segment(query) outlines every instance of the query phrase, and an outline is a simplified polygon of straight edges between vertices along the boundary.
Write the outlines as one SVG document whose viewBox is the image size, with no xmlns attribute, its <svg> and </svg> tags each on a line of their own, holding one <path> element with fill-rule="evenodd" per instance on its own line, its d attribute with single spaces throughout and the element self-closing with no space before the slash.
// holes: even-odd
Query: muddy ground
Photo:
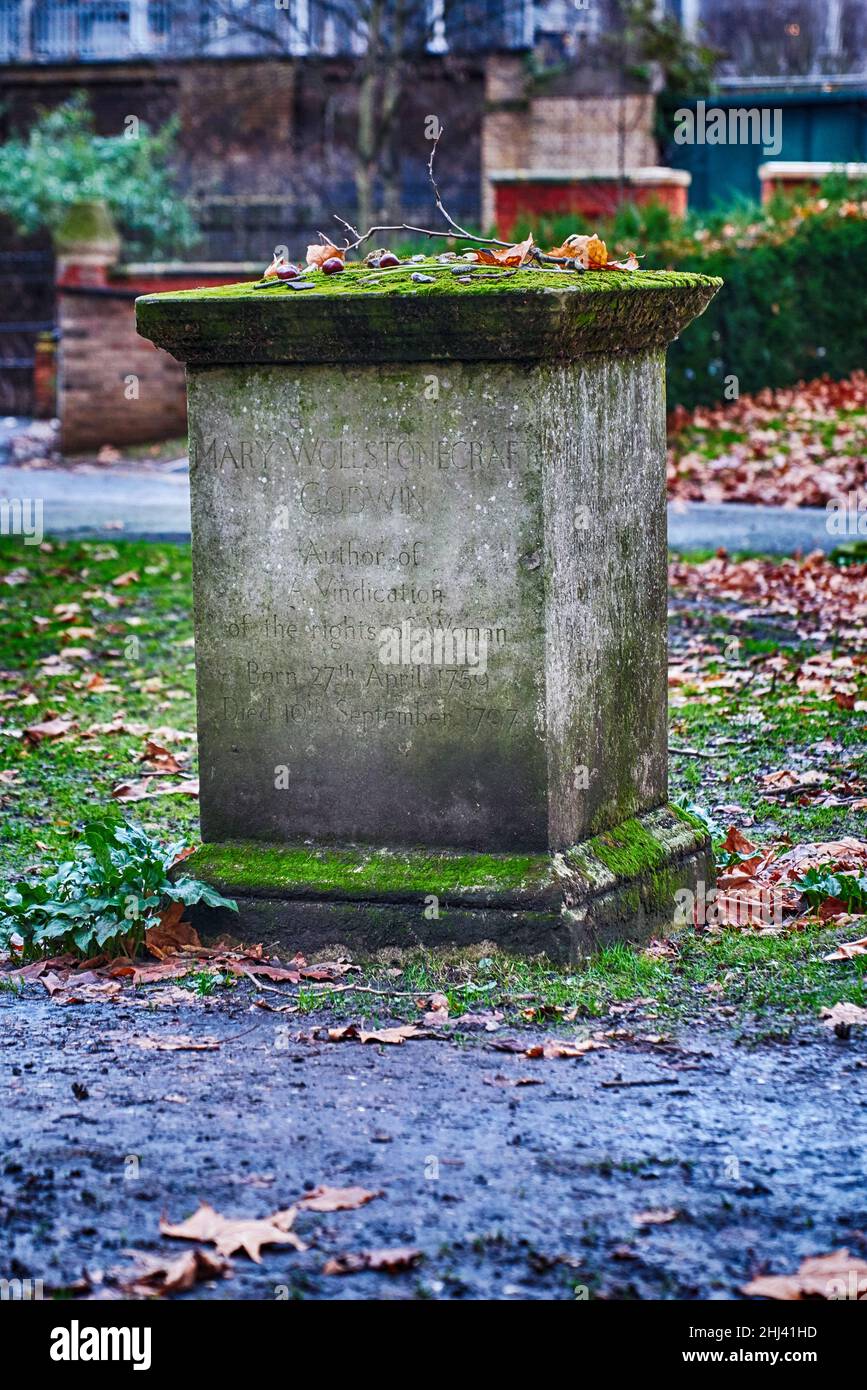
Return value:
<svg viewBox="0 0 867 1390">
<path fill-rule="evenodd" d="M 536 1060 L 491 1049 L 501 1035 L 411 1041 L 399 1046 L 295 1040 L 323 1022 L 252 1009 L 253 987 L 159 1009 L 131 1001 L 60 1006 L 31 983 L 22 996 L 0 995 L 0 1063 L 4 1101 L 0 1153 L 0 1275 L 44 1280 L 46 1292 L 68 1290 L 88 1271 L 110 1294 L 114 1270 L 131 1268 L 130 1250 L 177 1255 L 185 1244 L 159 1235 L 160 1214 L 181 1222 L 204 1200 L 225 1215 L 265 1217 L 319 1183 L 382 1189 L 384 1195 L 359 1210 L 299 1216 L 296 1229 L 311 1246 L 304 1254 L 272 1246 L 257 1264 L 236 1255 L 232 1277 L 183 1298 L 442 1299 L 561 1299 L 590 1298 L 730 1299 L 755 1273 L 792 1271 L 804 1256 L 844 1246 L 867 1255 L 867 1042 L 807 1023 L 784 1045 L 722 1027 L 690 1028 L 670 1043 L 657 1043 L 653 1021 L 629 1010 L 578 1031 L 626 1030 L 632 1036 L 576 1059 Z M 389 1246 L 418 1246 L 425 1258 L 406 1274 L 323 1275 L 329 1255 Z M 172 1040 L 181 1035 L 219 1040 L 215 1051 L 142 1050 L 135 1039 Z M 635 1222 L 641 1212 L 677 1212 L 661 1224 Z M 527 1043 L 553 1033 L 530 1029 L 520 1035 Z M 510 1086 L 501 1081 L 527 1077 L 543 1084 Z"/>
</svg>

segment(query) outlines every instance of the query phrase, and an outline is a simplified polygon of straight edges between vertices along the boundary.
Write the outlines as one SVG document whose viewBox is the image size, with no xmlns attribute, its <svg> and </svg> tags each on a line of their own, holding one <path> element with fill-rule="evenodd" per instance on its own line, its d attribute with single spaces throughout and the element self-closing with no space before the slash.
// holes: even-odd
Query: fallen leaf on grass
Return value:
<svg viewBox="0 0 867 1390">
<path fill-rule="evenodd" d="M 416 1266 L 423 1257 L 422 1251 L 414 1248 L 399 1247 L 358 1252 L 346 1252 L 330 1258 L 323 1268 L 323 1275 L 342 1275 L 365 1271 L 385 1272 L 391 1274 L 404 1272 Z"/>
<path fill-rule="evenodd" d="M 178 774 L 185 770 L 183 764 L 166 748 L 162 744 L 150 738 L 146 740 L 145 747 L 140 758 L 140 762 L 146 762 L 155 770 L 165 774 Z"/>
<path fill-rule="evenodd" d="M 199 797 L 199 779 L 190 779 L 178 784 L 170 784 L 156 781 L 149 778 L 144 778 L 136 782 L 123 782 L 116 784 L 111 793 L 112 798 L 125 803 L 141 801 L 147 799 L 154 799 L 160 796 L 178 794 Z"/>
<path fill-rule="evenodd" d="M 731 824 L 721 845 L 723 851 L 745 857 L 756 853 L 757 846 L 744 835 L 737 826 Z"/>
<path fill-rule="evenodd" d="M 464 1029 L 482 1029 L 487 1032 L 495 1032 L 499 1030 L 503 1016 L 502 1011 L 495 1010 L 480 1012 L 467 1012 L 453 1020 L 456 1027 Z"/>
<path fill-rule="evenodd" d="M 360 1187 L 339 1188 L 320 1185 L 296 1201 L 295 1206 L 301 1209 L 319 1212 L 331 1212 L 357 1209 L 384 1194 L 381 1190 L 370 1191 Z"/>
<path fill-rule="evenodd" d="M 194 1214 L 180 1225 L 174 1226 L 164 1220 L 160 1220 L 160 1231 L 165 1236 L 213 1243 L 220 1255 L 229 1256 L 242 1248 L 254 1262 L 261 1263 L 261 1247 L 272 1244 L 288 1244 L 300 1252 L 307 1248 L 291 1229 L 297 1209 L 289 1208 L 262 1219 L 249 1218 L 229 1219 L 219 1214 L 208 1204 L 202 1203 Z"/>
<path fill-rule="evenodd" d="M 26 741 L 35 745 L 45 740 L 61 739 L 78 728 L 77 720 L 57 716 L 29 726 L 24 729 L 24 736 Z"/>
<path fill-rule="evenodd" d="M 678 1210 L 671 1208 L 664 1209 L 650 1209 L 633 1214 L 631 1220 L 633 1224 L 639 1227 L 666 1224 L 675 1220 L 680 1214 Z"/>
<path fill-rule="evenodd" d="M 823 961 L 830 962 L 848 960 L 867 953 L 867 936 L 853 942 L 840 944 L 834 951 L 824 956 Z"/>
<path fill-rule="evenodd" d="M 792 1301 L 810 1299 L 840 1300 L 850 1298 L 860 1300 L 867 1298 L 867 1262 L 850 1255 L 846 1247 L 825 1255 L 809 1257 L 803 1260 L 796 1273 L 789 1275 L 766 1275 L 755 1278 L 741 1288 L 741 1292 L 750 1296 L 757 1296 L 779 1301 Z"/>
<path fill-rule="evenodd" d="M 119 711 L 109 722 L 95 722 L 83 731 L 81 737 L 85 740 L 116 734 L 139 736 L 143 731 L 145 726 L 138 723 L 126 721 L 123 711 Z"/>
<path fill-rule="evenodd" d="M 113 579 L 112 583 L 114 587 L 126 587 L 139 582 L 140 576 L 136 571 L 127 571 Z"/>
<path fill-rule="evenodd" d="M 426 1001 L 420 1000 L 420 1007 L 426 1007 L 426 1011 L 423 1016 L 423 1023 L 428 1026 L 437 1026 L 449 1022 L 449 1004 L 447 996 L 441 993 L 434 993 Z"/>
</svg>

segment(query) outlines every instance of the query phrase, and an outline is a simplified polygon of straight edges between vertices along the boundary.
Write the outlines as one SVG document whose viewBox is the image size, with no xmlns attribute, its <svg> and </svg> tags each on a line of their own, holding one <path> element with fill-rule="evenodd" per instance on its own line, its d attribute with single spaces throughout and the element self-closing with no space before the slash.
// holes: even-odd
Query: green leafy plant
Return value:
<svg viewBox="0 0 867 1390">
<path fill-rule="evenodd" d="M 837 874 L 824 869 L 810 868 L 794 886 L 805 895 L 811 907 L 818 907 L 829 898 L 839 899 L 844 903 L 848 912 L 854 914 L 867 910 L 867 875 L 859 876 L 848 874 Z"/>
<path fill-rule="evenodd" d="M 119 818 L 87 823 L 73 857 L 45 876 L 23 879 L 7 890 L 0 902 L 0 947 L 32 956 L 47 952 L 68 952 L 86 957 L 100 953 L 134 953 L 141 948 L 147 929 L 158 924 L 161 911 L 171 902 L 192 906 L 199 903 L 212 907 L 225 907 L 237 911 L 237 905 L 202 882 L 183 874 L 171 880 L 169 873 L 182 857 L 184 845 L 163 846 L 142 828 Z"/>
<path fill-rule="evenodd" d="M 171 169 L 178 124 L 172 121 L 154 133 L 142 124 L 134 133 L 98 136 L 85 94 L 79 93 L 52 110 L 42 112 L 24 139 L 14 137 L 0 146 L 0 212 L 5 213 L 22 233 L 33 233 L 43 228 L 56 229 L 73 203 L 100 199 L 108 205 L 123 232 L 126 252 L 167 256 L 193 244 L 199 235 L 189 208 L 176 189 Z"/>
</svg>

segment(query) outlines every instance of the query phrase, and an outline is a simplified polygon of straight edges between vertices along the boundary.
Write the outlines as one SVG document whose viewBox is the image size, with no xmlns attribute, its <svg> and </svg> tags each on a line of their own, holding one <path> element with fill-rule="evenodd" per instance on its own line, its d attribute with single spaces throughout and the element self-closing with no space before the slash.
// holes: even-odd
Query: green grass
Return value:
<svg viewBox="0 0 867 1390">
<path fill-rule="evenodd" d="M 827 926 L 773 936 L 732 930 L 703 934 L 682 931 L 675 939 L 677 955 L 663 958 L 623 945 L 611 946 L 580 966 L 554 968 L 540 961 L 525 961 L 497 953 L 481 958 L 462 951 L 446 956 L 422 952 L 404 961 L 400 974 L 385 977 L 381 967 L 369 966 L 364 973 L 365 983 L 391 994 L 391 998 L 359 992 L 302 987 L 292 999 L 302 1015 L 327 1010 L 339 1018 L 365 1017 L 370 1027 L 396 1017 L 419 1022 L 427 1005 L 416 1003 L 437 992 L 448 997 L 450 1017 L 501 1010 L 505 1028 L 526 1022 L 524 1011 L 532 1011 L 531 1022 L 553 1026 L 565 1022 L 562 1011 L 574 1013 L 574 1026 L 604 1017 L 613 1006 L 640 999 L 645 1020 L 640 1027 L 627 1018 L 622 1026 L 648 1032 L 648 1013 L 655 1033 L 690 1019 L 773 1020 L 815 1014 L 843 1000 L 867 1006 L 867 956 L 844 962 L 827 963 L 822 958 L 852 931 Z"/>
<path fill-rule="evenodd" d="M 54 713 L 77 720 L 81 729 L 110 722 L 121 709 L 127 723 L 143 724 L 150 733 L 162 727 L 195 733 L 195 716 L 189 547 L 126 541 L 54 544 L 50 554 L 5 538 L 0 545 L 0 769 L 19 773 L 15 784 L 0 784 L 0 806 L 4 826 L 0 865 L 7 870 L 64 856 L 85 819 L 112 805 L 111 791 L 116 781 L 140 778 L 144 735 L 112 733 L 86 740 L 77 735 L 32 746 L 16 733 Z M 167 796 L 130 806 L 134 817 L 165 838 L 197 835 L 198 806 L 193 797 Z M 92 657 L 70 659 L 73 674 L 47 675 L 38 662 L 70 647 L 87 649 Z M 80 603 L 73 625 L 56 620 L 55 605 Z M 7 588 L 2 577 L 23 566 L 32 574 L 29 582 Z M 118 689 L 106 692 L 86 690 L 87 681 L 96 674 Z M 190 770 L 195 772 L 195 739 L 165 745 L 191 754 Z M 93 635 L 63 642 L 68 626 L 93 628 Z M 116 588 L 111 581 L 131 570 L 141 575 L 138 583 Z M 44 628 L 33 621 L 36 615 L 50 620 Z M 123 602 L 114 608 L 105 595 Z"/>
</svg>

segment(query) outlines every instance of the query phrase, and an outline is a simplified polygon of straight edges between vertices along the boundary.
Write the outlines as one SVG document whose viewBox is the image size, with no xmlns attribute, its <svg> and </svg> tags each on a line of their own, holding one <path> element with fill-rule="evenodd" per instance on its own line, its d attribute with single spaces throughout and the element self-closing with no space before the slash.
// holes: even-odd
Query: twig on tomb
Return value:
<svg viewBox="0 0 867 1390">
<path fill-rule="evenodd" d="M 442 229 L 433 229 L 405 223 L 373 226 L 363 233 L 345 219 L 335 214 L 334 219 L 343 226 L 354 240 L 345 240 L 343 252 L 355 250 L 378 233 L 402 231 L 414 233 L 429 238 L 440 238 L 453 239 L 459 237 L 479 245 L 510 249 L 513 244 L 493 237 L 485 237 L 472 234 L 455 221 L 445 207 L 434 173 L 434 163 L 440 139 L 445 129 L 441 126 L 432 146 L 428 167 L 428 172 L 437 208 L 449 226 Z M 535 244 L 531 249 L 530 258 L 538 264 L 568 264 L 568 258 L 545 255 Z M 324 243 L 328 240 L 319 232 Z"/>
</svg>

